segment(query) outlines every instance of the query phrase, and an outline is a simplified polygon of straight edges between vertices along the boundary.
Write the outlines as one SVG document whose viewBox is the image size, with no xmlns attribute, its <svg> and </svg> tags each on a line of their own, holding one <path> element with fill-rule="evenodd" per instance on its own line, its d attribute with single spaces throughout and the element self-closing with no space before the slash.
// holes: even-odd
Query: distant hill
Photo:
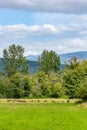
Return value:
<svg viewBox="0 0 87 130">
<path fill-rule="evenodd" d="M 38 69 L 38 63 L 35 61 L 29 61 L 29 69 L 30 73 L 36 73 Z M 1 59 L 0 57 L 0 71 L 4 70 L 3 69 L 2 57 Z"/>
<path fill-rule="evenodd" d="M 28 55 L 30 56 L 26 56 L 26 59 L 30 61 L 37 61 L 37 60 L 40 55 Z"/>
<path fill-rule="evenodd" d="M 64 54 L 59 55 L 61 60 L 61 63 L 67 62 L 69 60 L 73 57 L 77 57 L 79 60 L 83 60 L 87 59 L 87 52 L 83 51 L 79 51 L 81 52 L 77 52 Z"/>
<path fill-rule="evenodd" d="M 80 60 L 84 60 L 87 59 L 87 52 L 82 51 L 84 52 L 79 52 L 71 53 L 63 54 L 59 55 L 61 60 L 62 66 L 61 64 L 61 68 L 64 68 L 64 63 L 68 61 L 70 59 L 75 56 Z M 37 60 L 40 55 L 30 55 L 25 58 L 30 61 L 29 62 L 30 73 L 36 73 L 38 70 L 38 65 Z M 3 68 L 3 65 L 1 61 L 1 57 L 0 59 L 0 72 Z"/>
<path fill-rule="evenodd" d="M 65 65 L 63 64 L 72 58 L 72 57 L 76 57 L 80 60 L 84 60 L 87 59 L 87 52 L 85 51 L 81 51 L 72 53 L 61 54 L 59 55 L 61 60 L 61 65 L 62 63 L 61 68 L 64 68 Z M 26 58 L 31 61 L 29 63 L 30 67 L 30 71 L 34 73 L 35 71 L 36 73 L 38 69 L 38 65 L 37 62 L 36 62 L 38 58 L 40 55 L 30 55 L 26 57 Z"/>
<path fill-rule="evenodd" d="M 29 61 L 29 65 L 30 73 L 36 73 L 38 70 L 38 65 L 37 61 Z"/>
<path fill-rule="evenodd" d="M 61 60 L 61 63 L 65 63 L 66 62 L 73 57 L 77 56 L 76 57 L 80 60 L 84 60 L 87 59 L 87 52 L 85 51 L 79 51 L 81 52 L 77 52 L 71 53 L 61 54 L 59 55 Z M 40 55 L 30 55 L 26 57 L 28 60 L 33 61 L 37 61 L 37 60 Z"/>
</svg>

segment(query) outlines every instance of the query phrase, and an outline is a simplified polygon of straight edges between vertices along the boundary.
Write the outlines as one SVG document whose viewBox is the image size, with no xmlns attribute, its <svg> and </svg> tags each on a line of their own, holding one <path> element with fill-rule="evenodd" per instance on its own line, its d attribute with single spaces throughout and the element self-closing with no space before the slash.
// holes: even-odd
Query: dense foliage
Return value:
<svg viewBox="0 0 87 130">
<path fill-rule="evenodd" d="M 17 46 L 14 44 L 10 46 L 9 47 L 8 49 L 4 49 L 3 52 L 3 58 L 4 70 L 5 74 L 9 76 L 17 72 L 21 72 L 26 73 L 28 72 L 28 62 L 23 55 L 24 53 L 24 48 L 22 46 L 18 45 Z"/>
<path fill-rule="evenodd" d="M 39 69 L 37 73 L 33 74 L 29 74 L 28 66 L 29 66 L 28 62 L 27 61 L 23 55 L 24 53 L 24 48 L 21 46 L 17 46 L 13 44 L 14 45 L 9 46 L 9 49 L 7 49 L 3 50 L 3 55 L 4 71 L 0 73 L 0 98 L 47 98 L 45 97 L 54 98 L 59 98 L 61 97 L 66 98 L 64 97 L 71 98 L 81 98 L 85 100 L 87 100 L 87 60 L 83 61 L 80 61 L 75 57 L 69 60 L 67 64 L 65 64 L 65 69 L 61 70 L 60 69 L 60 59 L 54 51 L 48 51 L 44 50 L 42 54 L 39 58 L 38 61 L 39 65 Z"/>
<path fill-rule="evenodd" d="M 54 51 L 50 51 L 44 50 L 41 56 L 39 57 L 38 61 L 39 65 L 39 69 L 45 72 L 45 73 L 52 72 L 57 72 L 60 68 L 60 58 Z"/>
</svg>

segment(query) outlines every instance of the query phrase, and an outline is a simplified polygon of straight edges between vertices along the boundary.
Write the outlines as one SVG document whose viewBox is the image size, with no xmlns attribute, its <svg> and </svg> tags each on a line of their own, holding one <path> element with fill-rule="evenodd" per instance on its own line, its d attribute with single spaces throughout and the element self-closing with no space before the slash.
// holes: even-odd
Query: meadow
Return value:
<svg viewBox="0 0 87 130">
<path fill-rule="evenodd" d="M 0 130 L 86 130 L 87 128 L 87 108 L 84 107 L 80 105 L 76 105 L 75 103 L 71 102 L 69 103 L 61 101 L 60 103 L 56 101 L 54 103 L 53 101 L 55 100 L 52 100 L 48 102 L 42 100 L 42 102 L 39 100 L 34 100 L 34 102 L 30 102 L 23 100 L 19 101 L 21 100 L 0 100 Z"/>
</svg>

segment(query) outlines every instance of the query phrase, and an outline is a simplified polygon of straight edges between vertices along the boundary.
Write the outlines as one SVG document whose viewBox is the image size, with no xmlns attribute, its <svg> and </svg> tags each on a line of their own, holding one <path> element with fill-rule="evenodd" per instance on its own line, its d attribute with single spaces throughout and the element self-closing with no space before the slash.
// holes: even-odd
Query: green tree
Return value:
<svg viewBox="0 0 87 130">
<path fill-rule="evenodd" d="M 8 77 L 4 76 L 0 76 L 0 98 L 7 98 L 10 93 L 9 94 L 10 83 L 10 79 Z"/>
<path fill-rule="evenodd" d="M 56 84 L 54 85 L 51 97 L 53 97 L 57 98 L 62 96 L 63 94 L 64 96 L 64 88 L 63 88 L 61 83 L 60 82 L 56 82 L 58 83 L 54 83 Z"/>
<path fill-rule="evenodd" d="M 29 75 L 24 75 L 20 73 L 16 73 L 10 77 L 10 87 L 9 91 L 11 99 L 12 98 L 18 98 L 29 97 L 31 88 L 31 80 Z"/>
<path fill-rule="evenodd" d="M 55 73 L 50 72 L 52 73 L 49 74 L 46 74 L 44 71 L 40 71 L 37 75 L 39 84 L 37 85 L 40 87 L 41 91 L 42 98 L 43 96 L 46 97 L 54 97 L 52 98 L 56 97 L 54 98 L 61 97 L 64 93 L 64 87 L 63 89 L 60 77 L 57 77 L 59 76 Z"/>
<path fill-rule="evenodd" d="M 54 51 L 50 51 L 44 50 L 42 54 L 38 59 L 39 67 L 39 69 L 45 72 L 46 73 L 51 72 L 54 71 L 52 72 L 57 72 L 60 68 L 60 58 Z"/>
<path fill-rule="evenodd" d="M 48 80 L 48 78 L 47 73 L 46 75 L 44 71 L 39 71 L 37 74 L 38 81 L 41 92 L 41 96 L 43 96 L 48 97 L 49 95 L 49 88 L 51 85 L 51 84 Z"/>
<path fill-rule="evenodd" d="M 29 67 L 28 62 L 23 55 L 24 53 L 24 48 L 22 46 L 18 45 L 17 46 L 14 44 L 10 46 L 9 47 L 8 49 L 4 49 L 3 52 L 3 61 L 2 59 L 4 66 L 4 70 L 5 74 L 9 76 L 18 72 L 27 73 L 28 71 L 28 65 Z"/>
<path fill-rule="evenodd" d="M 87 76 L 82 80 L 84 81 L 81 81 L 77 90 L 77 94 L 78 98 L 80 98 L 84 100 L 87 100 Z"/>
<path fill-rule="evenodd" d="M 64 86 L 66 90 L 66 94 L 71 98 L 78 97 L 78 91 L 80 86 L 80 89 L 82 85 L 81 82 L 83 83 L 83 79 L 85 82 L 84 78 L 85 79 L 86 76 L 87 78 L 87 60 L 80 62 L 79 64 L 75 66 L 70 69 L 70 68 L 65 69 L 63 77 L 63 86 Z"/>
</svg>

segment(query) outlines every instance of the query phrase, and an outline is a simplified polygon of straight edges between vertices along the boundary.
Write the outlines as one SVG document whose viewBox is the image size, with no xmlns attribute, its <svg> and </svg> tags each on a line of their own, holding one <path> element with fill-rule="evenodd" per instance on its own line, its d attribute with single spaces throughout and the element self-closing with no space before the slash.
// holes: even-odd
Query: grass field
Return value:
<svg viewBox="0 0 87 130">
<path fill-rule="evenodd" d="M 0 102 L 0 130 L 86 130 L 87 128 L 87 108 L 85 108 L 81 106 L 76 105 L 72 103 L 36 103 L 14 102 Z"/>
</svg>

